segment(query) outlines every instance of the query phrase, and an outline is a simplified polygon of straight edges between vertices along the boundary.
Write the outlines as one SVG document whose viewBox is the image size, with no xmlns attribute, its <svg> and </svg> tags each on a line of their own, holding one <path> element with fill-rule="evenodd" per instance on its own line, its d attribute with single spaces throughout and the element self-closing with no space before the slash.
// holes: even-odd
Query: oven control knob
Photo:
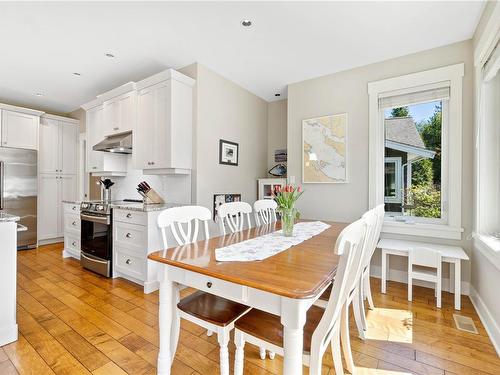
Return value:
<svg viewBox="0 0 500 375">
<path fill-rule="evenodd" d="M 102 205 L 98 205 L 97 208 L 98 211 L 103 211 L 104 210 L 104 206 Z"/>
<path fill-rule="evenodd" d="M 81 207 L 82 205 L 82 209 L 83 207 L 84 209 L 88 208 L 89 205 L 86 203 L 82 203 Z"/>
</svg>

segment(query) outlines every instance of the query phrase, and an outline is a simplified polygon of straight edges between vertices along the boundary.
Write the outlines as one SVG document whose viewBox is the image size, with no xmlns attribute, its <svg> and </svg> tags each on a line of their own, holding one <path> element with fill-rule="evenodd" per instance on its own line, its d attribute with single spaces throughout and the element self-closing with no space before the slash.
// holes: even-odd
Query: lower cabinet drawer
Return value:
<svg viewBox="0 0 500 375">
<path fill-rule="evenodd" d="M 64 231 L 65 233 L 69 231 L 78 232 L 82 231 L 81 230 L 81 222 L 80 217 L 81 216 L 77 215 L 66 214 L 64 217 Z"/>
<path fill-rule="evenodd" d="M 78 236 L 71 234 L 65 233 L 64 238 L 64 246 L 65 250 L 75 254 L 79 254 L 80 252 L 80 239 Z"/>
<path fill-rule="evenodd" d="M 146 267 L 146 263 L 147 259 L 146 256 L 138 256 L 132 255 L 128 252 L 124 252 L 117 249 L 114 253 L 114 269 L 120 273 L 130 276 L 138 280 L 143 281 L 144 279 L 144 274 Z"/>
<path fill-rule="evenodd" d="M 77 204 L 64 203 L 64 212 L 70 214 L 77 214 L 79 215 L 80 210 L 80 206 Z"/>
<path fill-rule="evenodd" d="M 147 227 L 140 225 L 125 223 L 117 221 L 114 221 L 113 234 L 113 241 L 116 246 L 122 249 L 126 249 L 134 251 L 138 254 L 146 254 L 147 246 Z"/>
</svg>

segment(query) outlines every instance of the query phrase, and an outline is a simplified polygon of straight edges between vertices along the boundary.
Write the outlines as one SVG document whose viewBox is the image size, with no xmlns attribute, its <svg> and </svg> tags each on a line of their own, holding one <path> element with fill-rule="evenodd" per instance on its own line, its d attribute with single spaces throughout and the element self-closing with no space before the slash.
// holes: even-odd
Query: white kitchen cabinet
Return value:
<svg viewBox="0 0 500 375">
<path fill-rule="evenodd" d="M 158 216 L 161 211 L 156 211 L 146 212 L 113 208 L 113 278 L 121 277 L 144 286 L 144 293 L 150 293 L 158 289 L 157 272 L 157 267 L 156 262 L 148 261 L 147 255 L 162 248 L 162 244 L 161 233 L 158 229 L 156 221 Z M 169 240 L 173 241 L 170 237 L 169 233 Z"/>
<path fill-rule="evenodd" d="M 63 257 L 73 257 L 79 259 L 81 247 L 80 248 L 81 240 L 81 224 L 79 212 L 79 205 L 74 203 L 63 203 L 63 210 L 64 214 L 63 218 L 64 238 L 64 244 Z"/>
<path fill-rule="evenodd" d="M 265 199 L 273 199 L 273 193 L 277 187 L 282 188 L 286 185 L 286 178 L 265 178 L 261 179 L 258 179 L 258 200 Z"/>
<path fill-rule="evenodd" d="M 104 118 L 103 127 L 103 135 L 108 136 L 134 130 L 135 124 L 136 98 L 136 91 L 132 91 L 108 100 L 103 103 L 103 114 Z"/>
<path fill-rule="evenodd" d="M 63 200 L 70 201 L 75 201 L 77 198 L 77 175 L 40 174 L 39 179 L 38 206 L 38 241 L 60 238 L 64 235 L 64 205 Z"/>
<path fill-rule="evenodd" d="M 20 148 L 25 149 L 38 150 L 38 136 L 40 117 L 37 115 L 9 110 L 2 109 L 1 122 L 1 146 L 5 147 Z"/>
<path fill-rule="evenodd" d="M 170 69 L 137 83 L 137 121 L 133 141 L 134 166 L 138 169 L 143 169 L 145 174 L 188 174 L 192 167 L 192 87 L 195 81 L 188 77 Z"/>
<path fill-rule="evenodd" d="M 100 142 L 105 138 L 104 133 L 104 113 L 103 106 L 100 105 L 95 107 L 88 109 L 86 113 L 87 153 L 87 163 L 86 168 L 87 172 L 97 175 L 105 175 L 109 176 L 116 175 L 125 175 L 127 170 L 126 161 L 126 156 L 117 154 L 108 153 L 100 151 L 94 151 L 93 146 Z"/>
<path fill-rule="evenodd" d="M 53 239 L 59 237 L 60 229 L 60 225 L 59 220 L 60 212 L 58 208 L 58 204 L 59 190 L 58 192 L 59 179 L 57 174 L 39 174 L 38 207 L 38 222 L 37 226 L 38 230 L 38 240 Z"/>
<path fill-rule="evenodd" d="M 41 119 L 40 129 L 39 166 L 40 173 L 50 173 L 55 174 L 59 173 L 66 174 L 77 174 L 79 141 L 79 121 L 58 116 L 44 115 Z"/>
</svg>

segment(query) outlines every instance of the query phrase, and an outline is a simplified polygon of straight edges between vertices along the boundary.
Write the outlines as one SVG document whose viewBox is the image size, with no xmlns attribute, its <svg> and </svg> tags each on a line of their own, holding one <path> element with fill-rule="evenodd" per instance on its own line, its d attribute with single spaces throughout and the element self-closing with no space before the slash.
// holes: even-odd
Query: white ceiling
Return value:
<svg viewBox="0 0 500 375">
<path fill-rule="evenodd" d="M 287 84 L 472 38 L 484 4 L 480 2 L 326 2 L 317 3 L 297 2 L 220 2 L 132 3 L 128 2 L 96 3 L 0 3 L 0 101 L 64 113 L 74 110 L 97 95 L 127 82 L 141 79 L 168 67 L 179 68 L 195 62 L 200 62 L 266 100 L 274 100 L 276 92 L 286 93 Z M 249 30 L 240 27 L 240 20 L 250 18 L 255 25 Z M 115 54 L 117 58 L 111 59 L 104 56 L 107 51 Z M 72 72 L 81 72 L 81 77 L 73 76 Z M 44 93 L 42 97 L 34 96 L 36 92 Z"/>
</svg>

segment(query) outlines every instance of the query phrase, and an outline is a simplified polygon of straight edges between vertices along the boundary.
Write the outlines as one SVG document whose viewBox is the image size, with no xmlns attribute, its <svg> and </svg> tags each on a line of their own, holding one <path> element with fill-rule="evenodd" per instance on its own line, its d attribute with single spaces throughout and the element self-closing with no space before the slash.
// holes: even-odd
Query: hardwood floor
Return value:
<svg viewBox="0 0 500 375">
<path fill-rule="evenodd" d="M 20 335 L 18 341 L 0 348 L 0 374 L 86 374 L 103 375 L 126 374 L 155 374 L 158 334 L 158 294 L 144 295 L 139 286 L 120 279 L 105 279 L 82 269 L 76 260 L 61 258 L 62 243 L 18 253 L 18 319 Z M 406 299 L 406 285 L 389 282 L 387 295 L 379 295 L 379 280 L 371 279 L 376 309 L 368 313 L 368 339 L 364 342 L 355 338 L 355 327 L 351 325 L 353 353 L 358 374 L 392 374 L 493 375 L 500 374 L 500 361 L 468 297 L 463 297 L 461 314 L 473 318 L 479 332 L 478 336 L 455 329 L 453 319 L 453 295 L 443 292 L 443 309 L 436 309 L 433 290 L 414 287 L 414 301 L 410 304 Z M 178 375 L 218 373 L 218 347 L 215 335 L 207 337 L 204 329 L 183 320 L 180 339 L 172 373 Z M 281 374 L 282 358 L 278 356 L 273 360 L 260 360 L 257 347 L 247 344 L 245 348 L 245 374 Z M 331 353 L 327 352 L 323 358 L 324 374 L 333 374 Z"/>
</svg>

